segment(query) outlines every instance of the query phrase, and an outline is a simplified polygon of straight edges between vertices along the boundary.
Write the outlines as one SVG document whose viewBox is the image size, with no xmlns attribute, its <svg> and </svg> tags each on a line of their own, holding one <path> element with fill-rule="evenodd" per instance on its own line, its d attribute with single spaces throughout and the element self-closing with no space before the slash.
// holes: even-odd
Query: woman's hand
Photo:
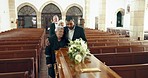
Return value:
<svg viewBox="0 0 148 78">
<path fill-rule="evenodd" d="M 52 64 L 47 64 L 48 69 L 49 68 L 52 67 Z"/>
<path fill-rule="evenodd" d="M 45 45 L 48 46 L 50 45 L 48 38 L 45 40 Z"/>
</svg>

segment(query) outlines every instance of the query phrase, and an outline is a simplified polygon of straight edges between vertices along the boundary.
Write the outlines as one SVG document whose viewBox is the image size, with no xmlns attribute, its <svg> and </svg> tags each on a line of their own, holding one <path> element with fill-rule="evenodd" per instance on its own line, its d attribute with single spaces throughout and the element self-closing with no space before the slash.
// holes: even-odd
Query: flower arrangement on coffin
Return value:
<svg viewBox="0 0 148 78">
<path fill-rule="evenodd" d="M 70 41 L 68 49 L 68 55 L 71 60 L 75 62 L 75 64 L 78 64 L 82 62 L 84 63 L 84 61 L 89 55 L 90 57 L 90 52 L 87 46 L 87 43 L 86 42 L 82 40 L 82 38 L 78 39 L 77 39 L 73 41 L 69 40 Z"/>
</svg>

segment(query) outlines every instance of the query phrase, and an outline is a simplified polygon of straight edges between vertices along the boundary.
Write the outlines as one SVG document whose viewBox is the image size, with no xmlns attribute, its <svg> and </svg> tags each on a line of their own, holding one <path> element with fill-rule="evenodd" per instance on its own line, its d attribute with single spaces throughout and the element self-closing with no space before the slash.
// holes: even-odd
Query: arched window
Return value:
<svg viewBox="0 0 148 78">
<path fill-rule="evenodd" d="M 60 10 L 55 4 L 51 3 L 47 5 L 43 8 L 41 18 L 42 28 L 46 28 L 47 34 L 48 32 L 49 25 L 52 23 L 52 18 L 54 15 L 58 15 L 60 20 L 61 18 L 61 11 Z"/>
<path fill-rule="evenodd" d="M 119 27 L 123 27 L 122 22 L 122 13 L 119 11 L 117 14 L 117 21 L 116 26 Z"/>
<path fill-rule="evenodd" d="M 18 12 L 18 28 L 37 28 L 37 19 L 35 10 L 31 7 L 27 5 L 25 5 L 25 6 L 21 8 Z"/>
<path fill-rule="evenodd" d="M 69 8 L 66 14 L 66 18 L 71 17 L 75 18 L 74 19 L 75 24 L 78 25 L 79 23 L 80 18 L 82 18 L 83 14 L 81 10 L 76 6 L 72 6 L 74 7 Z"/>
</svg>

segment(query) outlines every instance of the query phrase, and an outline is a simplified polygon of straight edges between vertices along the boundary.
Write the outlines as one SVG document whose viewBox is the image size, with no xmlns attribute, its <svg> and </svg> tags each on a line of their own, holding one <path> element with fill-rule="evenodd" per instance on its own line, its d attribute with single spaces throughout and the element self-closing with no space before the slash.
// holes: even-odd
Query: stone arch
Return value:
<svg viewBox="0 0 148 78">
<path fill-rule="evenodd" d="M 82 12 L 83 14 L 83 9 L 81 5 L 74 3 L 75 4 L 70 4 L 65 10 L 65 12 L 67 12 L 69 8 L 73 7 L 74 6 L 78 7 Z"/>
<path fill-rule="evenodd" d="M 71 17 L 75 18 L 74 19 L 74 21 L 76 25 L 80 25 L 80 20 L 83 16 L 83 9 L 80 5 L 73 3 L 75 4 L 72 4 L 67 7 L 65 11 L 66 17 L 66 18 Z M 77 13 L 78 12 L 74 12 L 69 15 L 67 12 L 70 12 L 68 11 L 73 9 L 73 11 L 75 7 L 75 10 L 80 11 Z M 75 13 L 76 13 L 76 14 L 75 15 Z"/>
<path fill-rule="evenodd" d="M 123 16 L 125 15 L 125 9 L 121 8 L 117 9 L 117 11 L 115 13 L 115 15 L 120 11 Z"/>
<path fill-rule="evenodd" d="M 36 13 L 38 13 L 38 11 L 36 7 L 30 3 L 27 2 L 25 3 L 20 4 L 17 8 L 17 12 L 23 7 L 27 5 L 31 7 L 35 10 Z"/>
<path fill-rule="evenodd" d="M 40 9 L 39 12 L 40 10 L 41 16 L 41 27 L 46 29 L 46 33 L 48 33 L 48 27 L 49 29 L 51 22 L 52 24 L 52 18 L 54 15 L 58 15 L 61 20 L 62 18 L 62 12 L 63 14 L 61 7 L 59 9 L 59 5 L 55 2 L 53 1 L 49 1 L 45 3 L 44 3 Z"/>
<path fill-rule="evenodd" d="M 17 18 L 18 24 L 17 23 L 18 26 L 16 27 L 21 28 L 37 28 L 37 16 L 38 12 L 37 8 L 33 5 L 29 3 L 25 2 L 27 3 L 20 4 L 17 8 L 17 12 L 18 20 Z M 24 10 L 24 14 L 23 12 Z M 32 15 L 31 13 L 32 11 Z"/>
<path fill-rule="evenodd" d="M 49 1 L 45 2 L 40 8 L 39 11 L 41 13 L 45 6 L 46 6 L 51 3 L 55 5 L 60 9 L 61 13 L 62 13 L 63 13 L 63 9 L 62 8 L 57 2 L 53 1 Z M 62 14 L 62 15 L 63 15 L 64 14 Z"/>
</svg>

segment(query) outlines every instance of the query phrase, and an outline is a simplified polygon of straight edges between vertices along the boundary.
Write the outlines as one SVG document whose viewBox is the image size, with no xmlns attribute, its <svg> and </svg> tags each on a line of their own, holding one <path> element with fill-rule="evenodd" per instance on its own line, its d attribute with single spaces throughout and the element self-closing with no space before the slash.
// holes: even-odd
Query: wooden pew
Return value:
<svg viewBox="0 0 148 78">
<path fill-rule="evenodd" d="M 35 71 L 36 75 L 38 72 L 36 72 L 40 69 L 36 69 L 40 66 L 40 57 L 41 53 L 45 46 L 45 30 L 41 28 L 31 28 L 33 29 L 28 28 L 24 28 L 22 29 L 14 29 L 9 31 L 3 32 L 5 33 L 0 33 L 0 51 L 10 52 L 10 50 L 22 50 L 33 49 L 37 49 L 37 53 L 36 53 L 37 55 L 35 59 L 35 67 L 36 73 Z M 12 56 L 10 54 L 10 57 L 12 57 L 18 58 L 19 56 L 20 55 L 20 57 L 23 57 L 21 54 L 17 53 L 19 54 L 15 54 L 17 52 L 14 52 L 14 53 L 14 57 L 12 52 Z M 24 58 L 25 58 L 26 55 L 24 55 Z M 28 55 L 27 57 L 30 57 L 31 55 L 30 56 Z M 16 56 L 15 55 L 18 55 L 18 57 Z M 36 78 L 38 77 L 37 75 Z"/>
<path fill-rule="evenodd" d="M 12 58 L 14 59 L 10 58 L 12 59 L 0 59 L 0 73 L 4 73 L 15 72 L 19 72 L 28 71 L 29 73 L 29 78 L 35 78 L 34 75 L 33 70 L 34 72 L 34 59 L 32 58 Z"/>
<path fill-rule="evenodd" d="M 0 38 L 4 38 L 15 37 L 28 37 L 28 36 L 32 37 L 36 37 L 40 38 L 44 33 L 45 35 L 45 30 L 41 28 L 32 29 L 26 28 L 22 29 L 18 29 L 7 32 L 3 33 L 0 34 Z M 16 34 L 16 32 L 17 32 L 17 33 Z M 31 34 L 30 35 L 30 33 L 31 33 Z"/>
<path fill-rule="evenodd" d="M 146 45 L 130 45 L 128 46 L 99 46 L 91 47 L 89 48 L 91 53 L 93 54 L 104 53 L 113 53 L 126 52 L 134 52 L 135 50 L 138 51 L 148 51 L 148 46 Z"/>
<path fill-rule="evenodd" d="M 118 73 L 121 77 L 126 78 L 147 78 L 147 76 L 146 72 L 148 72 L 148 58 L 147 60 L 148 55 L 148 51 L 144 52 L 140 52 L 124 53 L 116 53 L 100 54 L 95 54 L 96 57 L 107 65 L 112 69 Z"/>
<path fill-rule="evenodd" d="M 90 38 L 88 39 L 87 37 L 87 41 L 90 42 L 105 42 L 116 41 L 120 42 L 127 41 L 131 41 L 127 38 Z"/>
<path fill-rule="evenodd" d="M 29 74 L 28 71 L 23 71 L 25 72 L 12 72 L 4 73 L 0 73 L 0 78 L 29 78 Z"/>
<path fill-rule="evenodd" d="M 103 62 L 105 62 L 105 64 L 109 66 L 118 65 L 122 65 L 135 64 L 148 63 L 148 58 L 147 60 L 148 55 L 148 51 L 141 51 L 143 52 L 138 51 L 136 52 L 132 52 L 126 53 L 128 52 L 124 53 L 114 53 L 100 54 L 94 54 L 94 56 L 95 56 L 100 60 Z"/>
<path fill-rule="evenodd" d="M 39 44 L 39 41 L 5 41 L 3 42 L 4 41 L 0 42 L 0 45 L 10 45 L 23 44 Z"/>
<path fill-rule="evenodd" d="M 4 39 L 6 38 L 2 39 L 4 38 L 0 38 L 0 41 L 6 42 L 9 41 L 40 41 L 40 39 L 38 38 L 28 38 L 16 37 L 18 38 L 14 37 L 12 37 L 8 38 Z"/>
<path fill-rule="evenodd" d="M 147 42 L 140 42 L 136 41 L 134 42 L 130 42 L 130 45 L 126 46 L 119 46 L 122 45 L 126 45 L 122 43 L 120 44 L 118 43 L 122 42 L 114 39 L 117 43 L 108 43 L 112 41 L 108 41 L 113 38 L 112 37 L 108 37 L 108 40 L 106 40 L 105 36 L 107 36 L 105 33 L 104 37 L 102 34 L 102 41 L 106 44 L 97 44 L 97 42 L 101 42 L 100 38 L 96 38 L 100 35 L 95 35 L 95 34 L 96 31 L 93 33 L 88 34 L 88 45 L 90 45 L 90 48 L 91 52 L 101 60 L 105 60 L 101 62 L 103 62 L 108 65 L 122 77 L 125 78 L 147 78 L 147 76 L 148 76 L 146 72 L 148 72 L 148 61 L 147 59 L 148 55 Z M 115 32 L 115 33 L 122 34 L 126 36 L 128 36 L 126 32 L 121 31 L 117 31 L 121 29 L 117 29 Z M 90 41 L 90 43 L 94 42 L 95 43 L 95 47 L 94 48 L 94 44 L 89 44 Z M 105 45 L 104 46 L 100 47 L 97 47 L 101 45 Z M 114 48 L 112 47 L 109 46 L 114 46 Z M 97 36 L 95 37 L 93 36 Z M 125 42 L 124 40 L 123 42 Z M 93 35 L 90 35 L 91 34 Z"/>
<path fill-rule="evenodd" d="M 0 42 L 2 42 L 7 41 L 5 42 L 10 41 L 39 41 L 39 44 L 41 47 L 42 50 L 45 46 L 45 30 L 41 28 L 35 28 L 37 29 L 32 28 L 34 29 L 25 28 L 23 29 L 15 29 L 8 32 L 7 32 L 0 34 Z"/>
<path fill-rule="evenodd" d="M 119 41 L 121 42 L 115 41 L 111 41 L 109 42 L 89 42 L 87 43 L 89 48 L 93 47 L 102 46 L 124 46 L 137 45 L 148 45 L 148 41 Z"/>
<path fill-rule="evenodd" d="M 140 64 L 128 65 L 120 65 L 110 66 L 110 68 L 114 70 L 116 72 L 123 78 L 147 78 L 148 74 L 147 76 L 148 68 L 148 63 L 144 64 Z"/>
<path fill-rule="evenodd" d="M 37 60 L 38 58 L 37 62 L 38 60 L 38 66 L 40 69 L 40 64 L 41 60 L 40 62 L 41 56 L 41 48 L 39 48 L 39 45 L 33 44 L 20 44 L 18 45 L 1 45 L 0 47 L 0 51 L 4 51 L 15 50 L 22 50 L 33 49 L 37 49 Z"/>
<path fill-rule="evenodd" d="M 88 47 L 94 47 L 94 46 L 122 46 L 122 45 L 133 45 L 133 44 L 131 44 L 131 41 L 106 41 L 106 42 L 88 42 Z M 139 42 L 140 43 L 140 42 Z M 140 44 L 139 44 L 140 45 Z"/>
<path fill-rule="evenodd" d="M 1 45 L 0 47 L 0 51 L 11 50 L 20 50 L 31 49 L 35 49 L 40 50 L 39 45 L 40 44 L 17 44 L 19 45 L 15 44 L 17 45 Z"/>
<path fill-rule="evenodd" d="M 12 50 L 4 51 L 0 51 L 0 59 L 5 59 L 18 58 L 32 58 L 33 56 L 34 60 L 34 64 L 35 63 L 34 65 L 35 69 L 34 71 L 36 78 L 38 78 L 39 74 L 38 76 L 39 66 L 38 68 L 39 65 L 37 53 L 37 50 L 35 49 L 29 49 L 27 50 Z"/>
<path fill-rule="evenodd" d="M 94 38 L 123 38 L 123 37 L 118 35 L 116 36 L 87 36 L 85 37 L 89 39 Z"/>
</svg>

